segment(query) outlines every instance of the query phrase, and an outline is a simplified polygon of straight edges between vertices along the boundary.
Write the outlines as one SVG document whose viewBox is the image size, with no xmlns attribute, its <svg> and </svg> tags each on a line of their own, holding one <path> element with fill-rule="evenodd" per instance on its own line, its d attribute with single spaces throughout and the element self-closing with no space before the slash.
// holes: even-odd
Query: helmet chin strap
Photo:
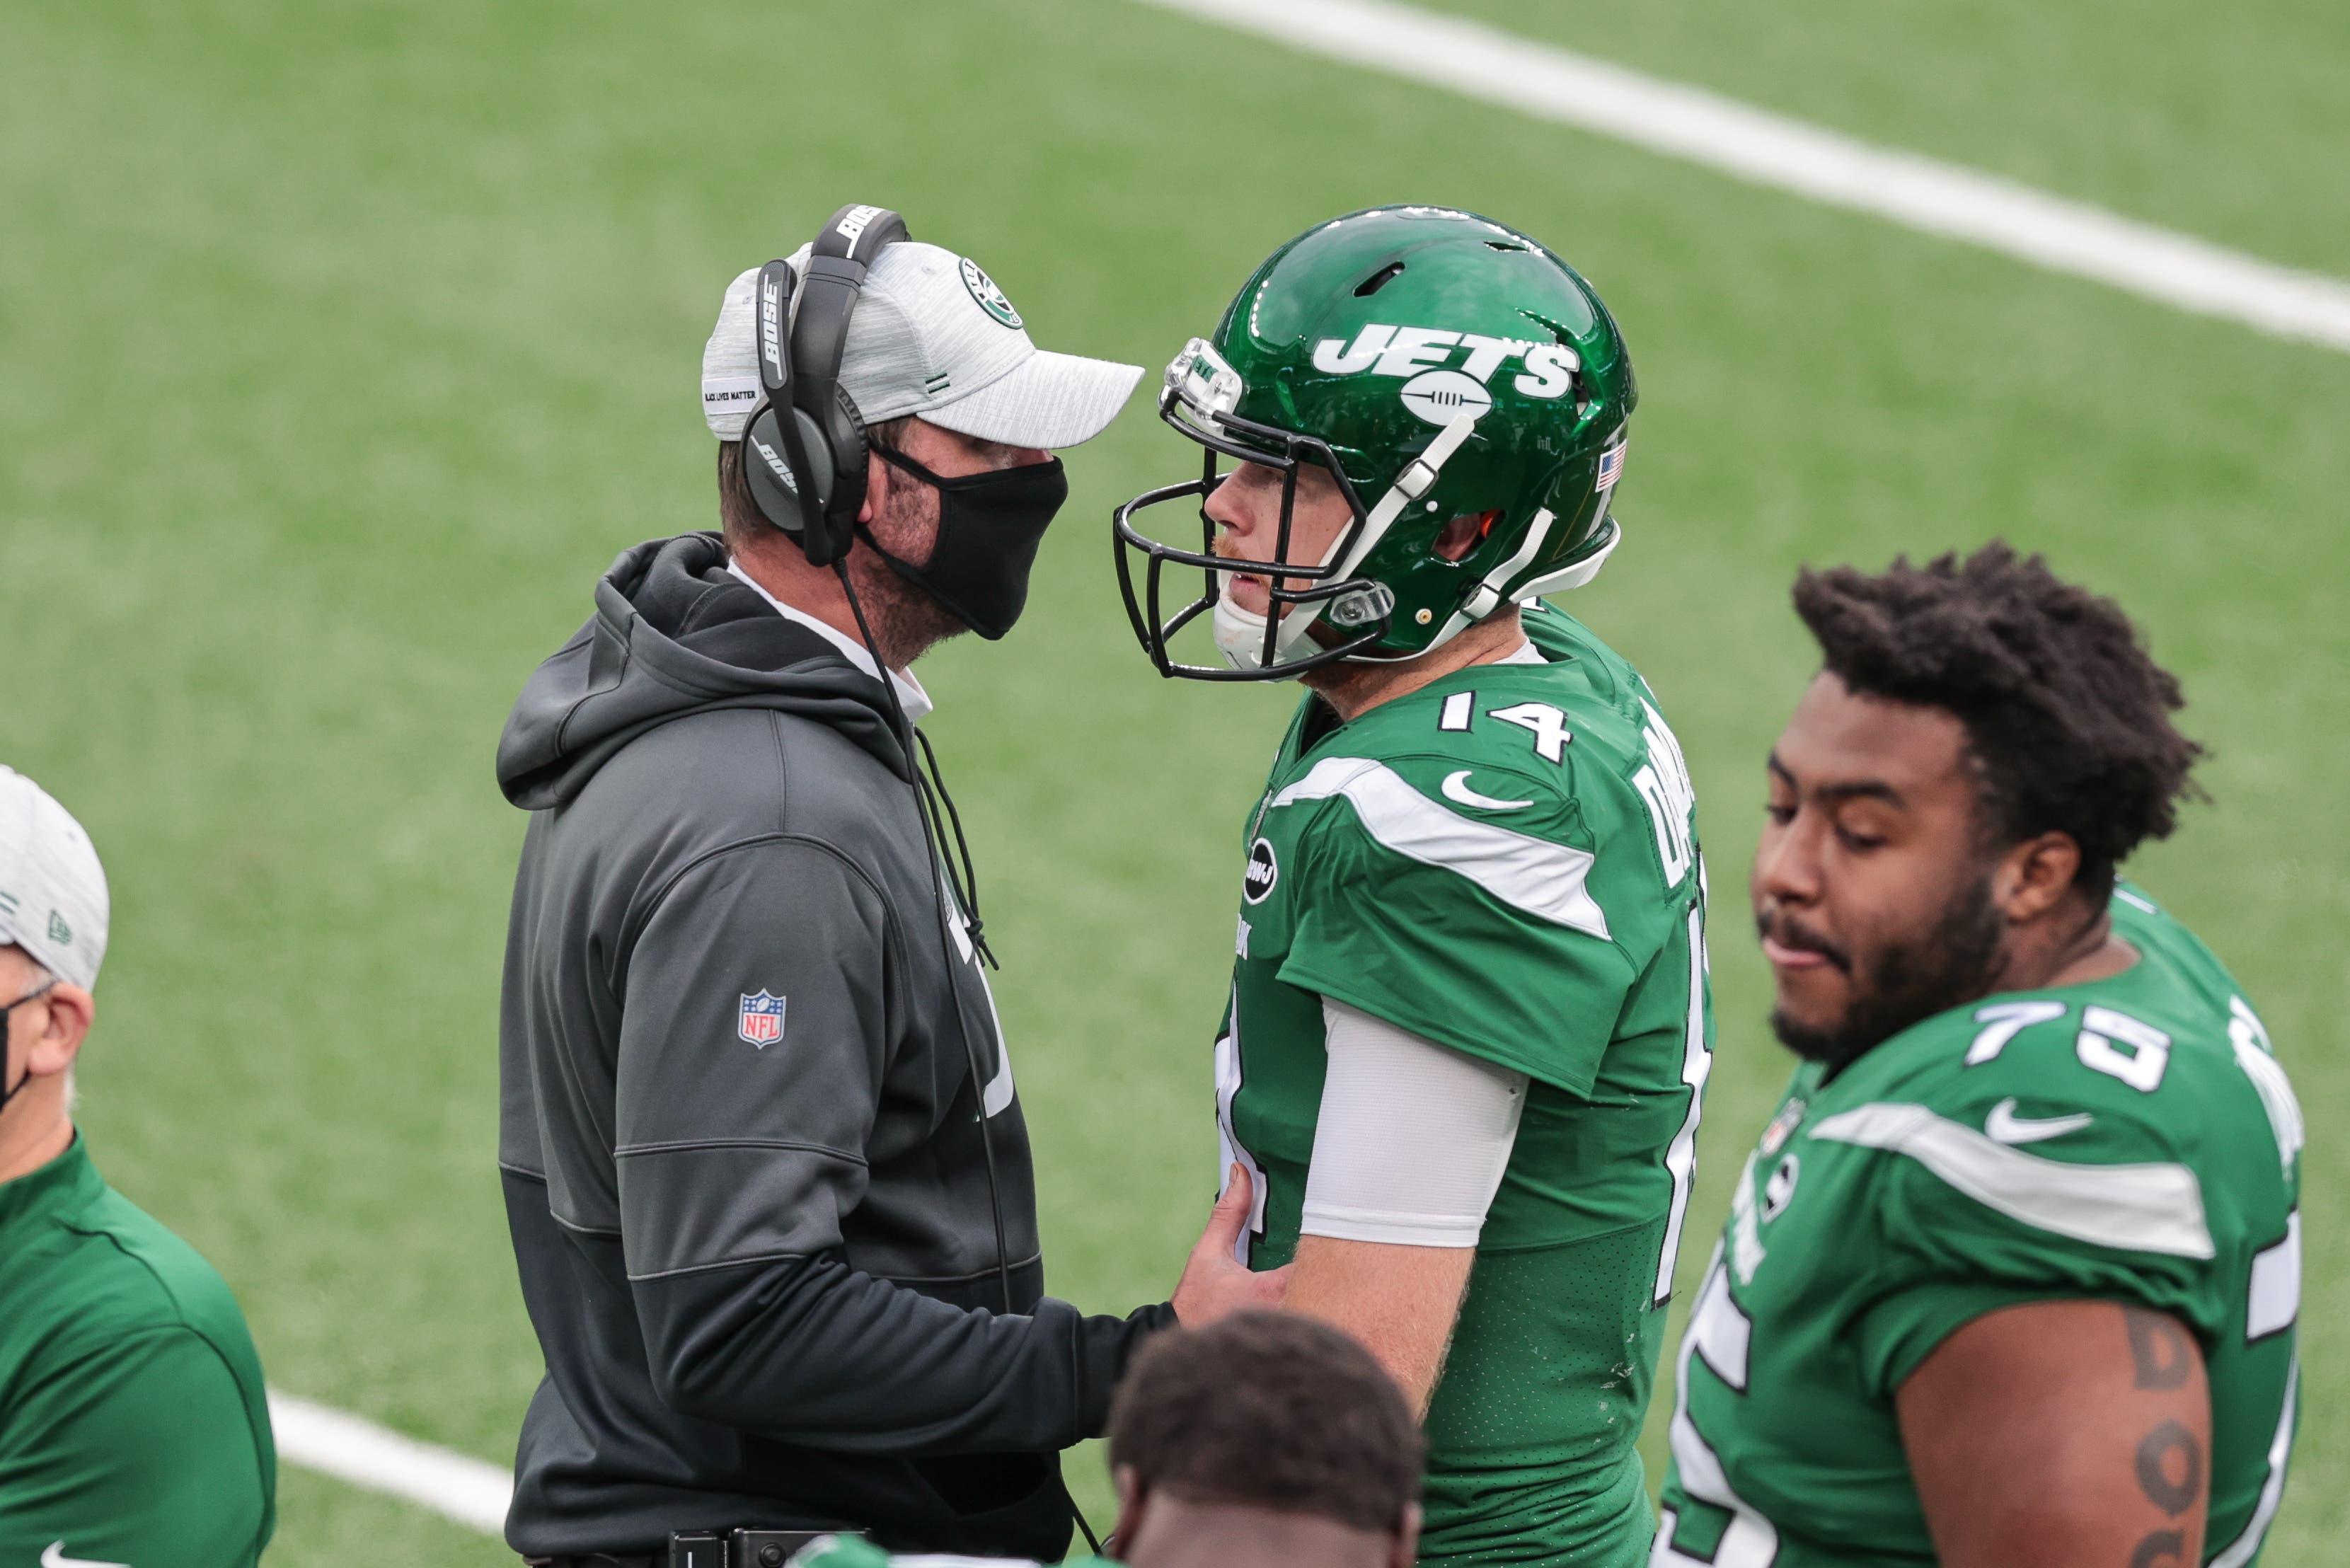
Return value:
<svg viewBox="0 0 2350 1568">
<path fill-rule="evenodd" d="M 1426 449 L 1409 462 L 1365 519 L 1353 545 L 1329 575 L 1340 580 L 1352 575 L 1405 510 L 1433 488 L 1444 465 L 1473 431 L 1475 417 L 1463 413 L 1446 425 Z M 1233 669 L 1261 669 L 1266 615 L 1241 609 L 1220 589 L 1211 618 L 1212 635 L 1221 654 Z M 1320 619 L 1325 604 L 1308 613 L 1286 615 L 1274 640 L 1274 662 L 1284 662 L 1305 644 L 1312 626 Z M 1329 566 L 1339 544 L 1336 539 L 1317 568 Z"/>
<path fill-rule="evenodd" d="M 1557 519 L 1547 508 L 1539 511 L 1520 547 L 1491 571 L 1429 645 L 1430 651 L 1445 644 L 1471 626 L 1493 614 L 1505 602 L 1523 603 L 1553 593 L 1579 588 L 1595 578 L 1623 538 L 1618 524 L 1600 549 L 1588 557 L 1559 570 L 1528 581 L 1511 593 L 1506 586 L 1540 551 Z"/>
<path fill-rule="evenodd" d="M 1596 576 L 1624 538 L 1620 523 L 1613 535 L 1598 551 L 1586 559 L 1523 585 L 1512 597 L 1519 602 L 1557 592 L 1568 591 L 1585 587 Z"/>
</svg>

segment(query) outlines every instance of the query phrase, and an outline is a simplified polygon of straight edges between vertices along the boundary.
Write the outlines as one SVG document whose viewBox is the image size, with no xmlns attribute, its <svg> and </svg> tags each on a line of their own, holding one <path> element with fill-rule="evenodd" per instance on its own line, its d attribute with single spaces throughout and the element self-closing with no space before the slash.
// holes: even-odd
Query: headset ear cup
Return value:
<svg viewBox="0 0 2350 1568">
<path fill-rule="evenodd" d="M 744 429 L 743 467 L 746 487 L 759 513 L 769 524 L 796 541 L 804 539 L 804 512 L 790 473 L 773 404 L 764 405 Z"/>
</svg>

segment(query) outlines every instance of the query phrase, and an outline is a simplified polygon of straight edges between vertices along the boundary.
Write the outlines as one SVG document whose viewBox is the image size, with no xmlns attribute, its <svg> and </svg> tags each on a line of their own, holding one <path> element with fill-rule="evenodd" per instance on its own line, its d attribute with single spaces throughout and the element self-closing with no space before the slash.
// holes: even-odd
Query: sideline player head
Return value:
<svg viewBox="0 0 2350 1568">
<path fill-rule="evenodd" d="M 1290 1314 L 1252 1310 L 1203 1329 L 1163 1337 L 1139 1354 L 1118 1397 L 1109 1433 L 1109 1459 L 1119 1501 L 1118 1551 L 1132 1568 L 1406 1568 L 1414 1561 L 1420 1519 L 1417 1495 L 1424 1444 L 1399 1388 L 1356 1340 L 1322 1324 Z"/>
<path fill-rule="evenodd" d="M 1210 680 L 1301 679 L 1347 713 L 1517 645 L 1520 605 L 1592 579 L 1622 536 L 1611 509 L 1637 390 L 1627 349 L 1605 306 L 1582 277 L 1530 236 L 1472 213 L 1401 205 L 1348 214 L 1310 229 L 1269 256 L 1234 297 L 1211 337 L 1192 339 L 1168 367 L 1159 398 L 1161 419 L 1206 449 L 1201 480 L 1148 492 L 1120 509 L 1115 524 L 1120 576 L 1135 631 L 1162 674 Z M 1138 514 L 1192 496 L 1200 498 L 1201 548 L 1176 546 L 1144 533 Z M 1177 661 L 1170 641 L 1201 614 L 1209 617 L 1222 667 Z M 1201 596 L 1171 611 L 1162 598 L 1169 566 L 1205 572 Z"/>
<path fill-rule="evenodd" d="M 1422 1438 L 1400 1390 L 1359 1344 L 1335 1328 L 1293 1314 L 1254 1310 L 1233 1314 L 1206 1328 L 1162 1335 L 1137 1355 L 1117 1397 L 1108 1435 L 1109 1462 L 1120 1505 L 1115 1548 L 1128 1568 L 1409 1568 L 1418 1549 Z M 795 1568 L 913 1568 L 863 1541 L 837 1538 L 817 1543 L 795 1560 Z M 912 1561 L 936 1568 L 983 1560 L 926 1557 Z"/>
<path fill-rule="evenodd" d="M 1962 563 L 1952 556 L 1871 576 L 1848 566 L 1802 574 L 1794 590 L 1797 611 L 1820 644 L 1824 660 L 1769 758 L 1769 812 L 1751 884 L 1756 920 L 1777 987 L 1772 1026 L 1791 1050 L 1836 1067 L 1922 1018 L 1995 991 L 2030 987 L 2077 962 L 2111 967 L 2124 959 L 2107 919 L 2117 865 L 2142 841 L 2168 836 L 2200 748 L 2173 726 L 2182 698 L 2177 680 L 2151 660 L 2121 609 L 1994 544 Z"/>
<path fill-rule="evenodd" d="M 1804 1059 L 1732 1189 L 1731 1220 L 1685 1331 L 1657 1564 L 1939 1563 L 1960 1568 L 2251 1563 L 2276 1511 L 2295 1424 L 2302 1116 L 2258 1015 L 2220 959 L 2116 868 L 2142 842 L 2169 834 L 2200 750 L 2174 726 L 2182 694 L 2120 608 L 1997 543 L 1967 558 L 1804 573 L 1794 600 L 1824 660 L 1768 758 L 1768 815 L 1752 876 L 1754 913 L 1777 985 L 1773 1027 Z"/>
</svg>

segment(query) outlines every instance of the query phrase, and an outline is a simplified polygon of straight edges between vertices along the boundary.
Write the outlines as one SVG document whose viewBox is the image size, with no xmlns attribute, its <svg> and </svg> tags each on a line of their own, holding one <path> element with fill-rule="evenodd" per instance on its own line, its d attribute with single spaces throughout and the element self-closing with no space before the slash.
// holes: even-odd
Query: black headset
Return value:
<svg viewBox="0 0 2350 1568">
<path fill-rule="evenodd" d="M 865 204 L 847 204 L 833 213 L 813 243 L 804 278 L 783 260 L 770 261 L 760 271 L 754 302 L 762 399 L 746 422 L 743 472 L 752 498 L 764 519 L 795 540 L 813 565 L 830 566 L 847 554 L 866 493 L 868 444 L 863 417 L 839 381 L 847 329 L 872 258 L 885 246 L 911 237 L 897 212 Z M 801 296 L 795 321 L 793 298 Z"/>
<path fill-rule="evenodd" d="M 750 492 L 764 518 L 795 542 L 812 564 L 835 569 L 876 665 L 880 659 L 845 566 L 867 490 L 868 442 L 863 418 L 839 380 L 847 329 L 872 258 L 887 244 L 911 238 L 899 213 L 866 204 L 847 204 L 831 215 L 813 244 L 804 278 L 783 260 L 770 261 L 760 271 L 754 303 L 762 400 L 746 421 L 743 471 Z M 928 757 L 929 742 L 906 719 L 892 681 L 882 686 L 900 735 L 908 739 L 909 771 L 927 846 L 932 846 L 939 939 L 951 966 L 954 945 L 948 930 L 944 840 L 911 751 L 917 740 Z M 980 1127 L 996 1240 L 996 1271 L 1005 1313 L 1012 1311 L 1008 1255 L 993 1146 L 983 1106 Z M 962 1044 L 974 1096 L 984 1096 L 977 1059 L 962 1019 L 961 986 L 953 984 L 955 1029 Z M 975 906 L 967 914 L 974 946 L 980 946 Z M 968 851 L 959 888 L 969 885 Z"/>
<path fill-rule="evenodd" d="M 751 496 L 764 519 L 796 543 L 812 565 L 835 569 L 868 650 L 880 659 L 845 565 L 866 495 L 869 446 L 863 417 L 839 381 L 847 329 L 872 259 L 889 244 L 911 239 L 901 215 L 891 210 L 853 202 L 836 211 L 814 241 L 804 278 L 780 259 L 762 266 L 754 300 L 762 397 L 745 424 L 743 470 Z M 963 1047 L 971 1092 L 980 1103 L 979 1127 L 993 1219 L 1002 1311 L 1013 1312 L 1007 1239 L 983 1080 L 962 1012 L 962 987 L 951 978 L 955 947 L 948 931 L 946 858 L 941 833 L 910 745 L 909 772 L 927 846 L 932 854 L 938 935 L 948 961 L 954 1027 Z M 892 680 L 883 680 L 883 689 L 900 733 L 919 741 L 926 757 L 930 742 L 906 720 Z M 1062 1490 L 1076 1523 L 1097 1553 L 1100 1543 L 1063 1482 Z M 980 955 L 993 961 L 980 939 L 975 898 L 967 898 L 971 938 Z M 962 849 L 965 885 L 970 879 L 968 850 Z M 958 819 L 952 836 L 962 848 Z"/>
</svg>

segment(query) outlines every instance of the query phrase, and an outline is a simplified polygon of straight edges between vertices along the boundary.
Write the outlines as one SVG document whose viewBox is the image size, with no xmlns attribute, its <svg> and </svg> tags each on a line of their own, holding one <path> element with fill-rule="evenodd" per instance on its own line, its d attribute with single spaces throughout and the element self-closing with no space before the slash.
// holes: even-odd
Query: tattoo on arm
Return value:
<svg viewBox="0 0 2350 1568">
<path fill-rule="evenodd" d="M 2202 1449 L 2193 1434 L 2178 1420 L 2163 1420 L 2140 1440 L 2135 1454 L 2136 1475 L 2143 1494 L 2173 1519 L 2186 1513 L 2202 1496 L 2205 1480 Z M 2185 1386 L 2192 1374 L 2196 1348 L 2183 1327 L 2170 1315 L 2126 1303 L 2122 1308 L 2132 1355 L 2136 1387 L 2142 1391 L 2163 1391 Z M 2129 1559 L 2129 1568 L 2189 1568 L 2185 1532 L 2167 1528 L 2151 1531 L 2138 1542 Z"/>
<path fill-rule="evenodd" d="M 2174 1519 L 2187 1511 L 2201 1494 L 2203 1479 L 2201 1449 L 2194 1436 L 2178 1420 L 2166 1420 L 2148 1432 L 2136 1449 L 2136 1471 L 2143 1493 Z"/>
<path fill-rule="evenodd" d="M 2141 1390 L 2159 1390 L 2183 1386 L 2189 1377 L 2193 1360 L 2193 1346 L 2182 1326 L 2172 1316 L 2126 1303 L 2122 1306 L 2133 1358 L 2136 1386 Z"/>
</svg>

